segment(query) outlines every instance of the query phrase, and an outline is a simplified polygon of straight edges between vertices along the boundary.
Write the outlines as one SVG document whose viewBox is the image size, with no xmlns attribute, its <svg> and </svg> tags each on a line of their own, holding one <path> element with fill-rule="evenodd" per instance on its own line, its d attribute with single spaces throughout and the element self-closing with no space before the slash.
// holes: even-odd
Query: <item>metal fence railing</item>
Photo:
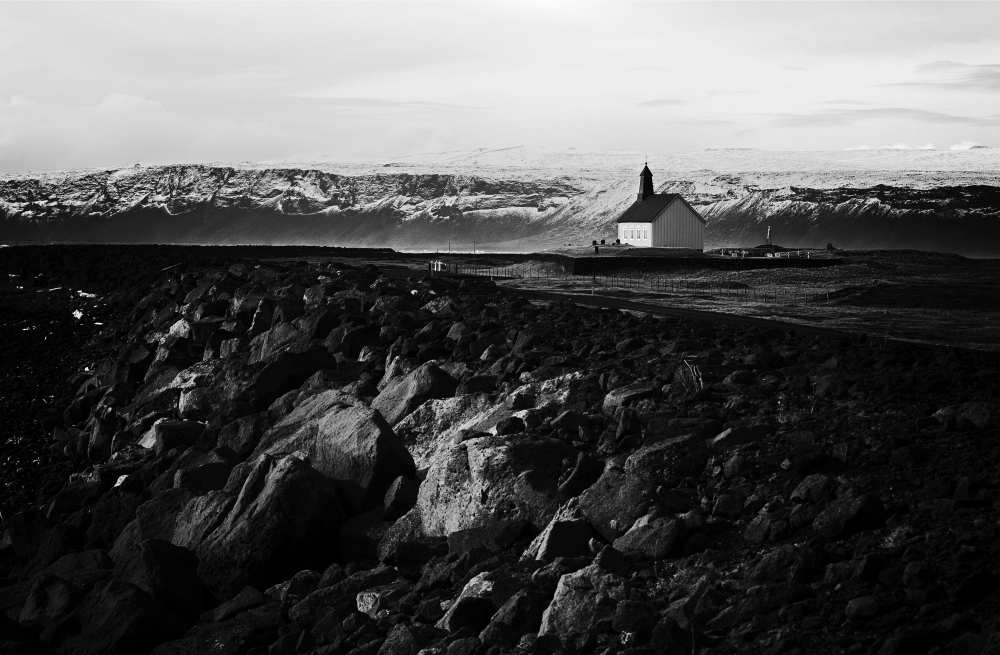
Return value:
<svg viewBox="0 0 1000 655">
<path fill-rule="evenodd" d="M 483 277 L 499 280 L 546 281 L 574 290 L 594 292 L 598 289 L 630 291 L 665 296 L 683 296 L 691 298 L 715 299 L 746 303 L 762 303 L 779 305 L 824 303 L 829 300 L 825 292 L 814 288 L 805 288 L 792 284 L 753 284 L 732 279 L 690 279 L 675 275 L 650 273 L 626 272 L 583 274 L 572 274 L 555 267 L 526 264 L 495 266 L 472 264 L 455 264 L 442 271 L 450 274 Z"/>
</svg>

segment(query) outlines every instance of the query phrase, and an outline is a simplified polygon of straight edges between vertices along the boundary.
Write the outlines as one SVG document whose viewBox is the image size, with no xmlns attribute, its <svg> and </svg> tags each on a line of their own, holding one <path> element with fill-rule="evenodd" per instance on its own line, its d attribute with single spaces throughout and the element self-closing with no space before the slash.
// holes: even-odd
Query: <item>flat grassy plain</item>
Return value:
<svg viewBox="0 0 1000 655">
<path fill-rule="evenodd" d="M 843 264 L 820 268 L 782 268 L 735 270 L 691 269 L 653 273 L 636 268 L 624 268 L 612 274 L 574 276 L 561 273 L 545 262 L 522 264 L 501 270 L 518 277 L 497 280 L 502 285 L 524 289 L 593 295 L 670 308 L 717 312 L 867 334 L 875 337 L 987 350 L 1000 350 L 1000 260 L 976 260 L 956 256 L 906 251 L 842 252 Z"/>
</svg>

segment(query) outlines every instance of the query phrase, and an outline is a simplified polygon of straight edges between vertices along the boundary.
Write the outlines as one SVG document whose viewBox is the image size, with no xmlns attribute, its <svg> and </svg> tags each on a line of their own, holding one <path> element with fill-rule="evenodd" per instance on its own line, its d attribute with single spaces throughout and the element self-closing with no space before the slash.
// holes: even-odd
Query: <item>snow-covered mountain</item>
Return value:
<svg viewBox="0 0 1000 655">
<path fill-rule="evenodd" d="M 0 182 L 0 242 L 38 241 L 313 244 L 388 246 L 413 249 L 468 248 L 535 250 L 613 236 L 615 219 L 633 200 L 642 156 L 637 153 L 535 152 L 521 147 L 460 153 L 435 153 L 379 164 L 335 164 L 307 161 L 235 166 L 215 165 L 137 166 L 125 169 L 12 176 Z M 727 150 L 649 158 L 659 191 L 680 192 L 708 218 L 707 246 L 758 244 L 770 224 L 777 242 L 790 246 L 822 246 L 829 242 L 849 248 L 915 248 L 1000 256 L 1000 150 L 979 149 L 971 151 L 851 151 L 839 153 L 771 153 L 760 151 Z"/>
</svg>

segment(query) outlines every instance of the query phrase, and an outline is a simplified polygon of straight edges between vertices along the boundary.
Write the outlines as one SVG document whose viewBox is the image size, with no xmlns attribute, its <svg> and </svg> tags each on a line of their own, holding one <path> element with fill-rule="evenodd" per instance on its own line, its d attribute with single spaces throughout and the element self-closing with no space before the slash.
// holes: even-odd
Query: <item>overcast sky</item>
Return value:
<svg viewBox="0 0 1000 655">
<path fill-rule="evenodd" d="M 424 152 L 517 145 L 588 150 L 692 151 L 712 147 L 783 149 L 839 149 L 900 144 L 945 148 L 964 143 L 1000 144 L 1000 3 L 751 3 L 717 4 L 479 0 L 458 2 L 246 3 L 60 3 L 0 4 L 0 171 L 120 166 L 141 163 L 310 159 L 380 161 Z"/>
</svg>

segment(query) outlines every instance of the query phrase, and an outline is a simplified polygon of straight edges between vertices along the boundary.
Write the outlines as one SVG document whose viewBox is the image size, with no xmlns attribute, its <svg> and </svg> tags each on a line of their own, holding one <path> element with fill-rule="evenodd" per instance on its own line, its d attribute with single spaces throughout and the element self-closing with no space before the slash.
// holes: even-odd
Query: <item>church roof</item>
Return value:
<svg viewBox="0 0 1000 655">
<path fill-rule="evenodd" d="M 653 194 L 644 200 L 635 202 L 618 218 L 617 223 L 651 223 L 660 213 L 664 209 L 675 200 L 680 200 L 692 210 L 702 223 L 706 223 L 705 219 L 685 201 L 680 194 L 672 193 L 665 193 L 661 194 Z"/>
</svg>

